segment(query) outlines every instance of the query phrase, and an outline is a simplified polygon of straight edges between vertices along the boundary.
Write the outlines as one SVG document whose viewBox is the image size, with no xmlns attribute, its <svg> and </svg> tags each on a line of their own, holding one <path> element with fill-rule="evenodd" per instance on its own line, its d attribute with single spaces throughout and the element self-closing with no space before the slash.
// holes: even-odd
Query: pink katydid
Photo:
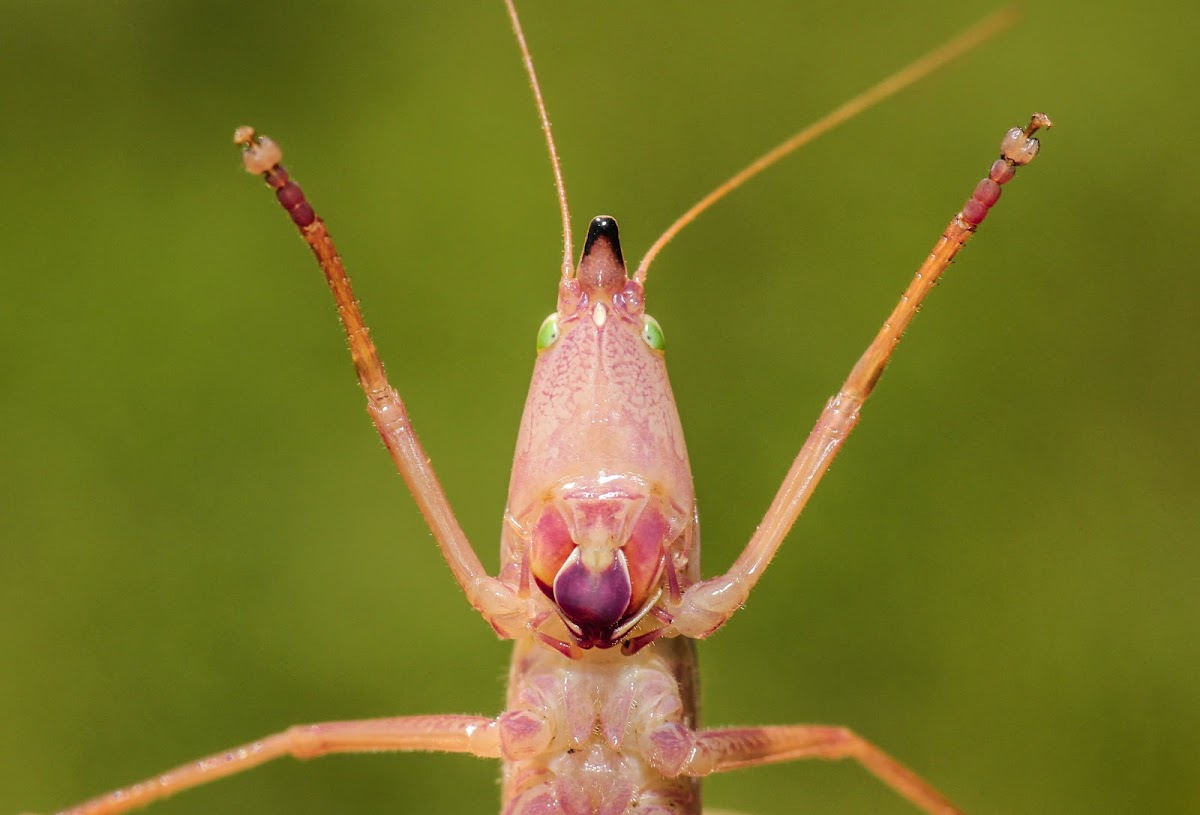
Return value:
<svg viewBox="0 0 1200 815">
<path fill-rule="evenodd" d="M 1034 132 L 1051 124 L 1042 113 L 1004 137 L 999 158 L 946 229 L 891 315 L 821 415 L 747 547 L 727 573 L 700 580 L 696 506 L 687 454 L 665 367 L 662 329 L 645 311 L 645 284 L 650 263 L 669 239 L 705 209 L 780 158 L 968 49 L 1007 22 L 1007 15 L 993 17 L 860 95 L 758 159 L 688 211 L 653 245 L 633 275 L 626 272 L 615 220 L 604 215 L 592 220 L 577 269 L 572 261 L 570 220 L 560 166 L 533 65 L 512 0 L 505 0 L 530 79 L 549 148 L 562 211 L 564 247 L 557 308 L 538 333 L 538 357 L 518 439 L 502 536 L 501 571 L 488 576 L 462 531 L 395 389 L 389 384 L 325 225 L 281 165 L 278 146 L 246 127 L 234 134 L 248 170 L 264 177 L 314 252 L 336 299 L 370 415 L 468 599 L 501 636 L 516 641 L 506 711 L 498 716 L 435 715 L 303 725 L 185 765 L 67 810 L 82 815 L 116 814 L 284 755 L 308 758 L 334 753 L 385 750 L 460 752 L 504 760 L 503 811 L 508 815 L 609 813 L 682 814 L 700 812 L 699 778 L 713 772 L 803 758 L 853 758 L 927 814 L 960 812 L 943 795 L 886 753 L 845 728 L 816 725 L 698 729 L 692 640 L 710 635 L 742 605 L 846 438 L 906 327 L 943 271 L 999 198 L 1001 187 L 1038 152 Z"/>
</svg>

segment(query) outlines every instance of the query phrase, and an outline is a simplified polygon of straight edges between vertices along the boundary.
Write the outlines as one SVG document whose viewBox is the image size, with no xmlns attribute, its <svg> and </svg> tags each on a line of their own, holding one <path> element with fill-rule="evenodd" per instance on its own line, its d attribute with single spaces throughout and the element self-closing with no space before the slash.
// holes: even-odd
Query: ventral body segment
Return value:
<svg viewBox="0 0 1200 815">
<path fill-rule="evenodd" d="M 516 577 L 528 562 L 535 584 L 553 602 L 575 646 L 607 648 L 616 644 L 653 611 L 698 577 L 698 542 L 694 491 L 683 433 L 667 375 L 661 329 L 645 312 L 643 284 L 626 273 L 615 220 L 602 215 L 592 221 L 576 275 L 561 280 L 557 309 L 539 333 L 539 352 L 519 431 L 508 500 L 502 555 L 505 570 Z"/>
</svg>

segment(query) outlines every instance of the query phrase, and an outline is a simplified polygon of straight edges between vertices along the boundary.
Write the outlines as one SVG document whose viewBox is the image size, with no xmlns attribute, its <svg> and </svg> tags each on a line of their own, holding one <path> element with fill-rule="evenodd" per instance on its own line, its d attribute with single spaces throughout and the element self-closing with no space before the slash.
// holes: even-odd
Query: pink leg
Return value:
<svg viewBox="0 0 1200 815">
<path fill-rule="evenodd" d="M 856 760 L 881 781 L 929 815 L 962 815 L 961 811 L 930 785 L 909 769 L 877 747 L 846 728 L 820 725 L 794 725 L 751 728 L 737 728 L 706 730 L 688 734 L 685 739 L 688 743 L 687 757 L 679 767 L 676 774 L 697 776 L 771 763 L 814 758 L 827 760 L 849 758 Z M 673 742 L 681 734 L 675 733 L 669 735 Z"/>
<path fill-rule="evenodd" d="M 97 797 L 63 811 L 58 815 L 116 815 L 190 788 L 245 771 L 271 760 L 286 756 L 309 759 L 334 753 L 393 751 L 435 751 L 470 754 L 494 759 L 501 754 L 497 720 L 486 717 L 459 715 L 434 715 L 337 722 L 293 726 L 286 731 L 185 764 L 138 783 Z"/>
<path fill-rule="evenodd" d="M 290 216 L 318 260 L 334 298 L 346 334 L 359 383 L 367 397 L 369 415 L 414 498 L 454 576 L 471 602 L 502 636 L 513 638 L 525 632 L 537 609 L 518 589 L 487 575 L 461 527 L 429 459 L 410 424 L 406 408 L 397 390 L 390 385 L 356 300 L 347 274 L 323 221 L 315 213 L 299 187 L 280 164 L 282 152 L 270 139 L 258 136 L 251 127 L 241 127 L 235 134 L 235 142 L 244 147 L 243 160 L 247 171 L 262 175 Z"/>
<path fill-rule="evenodd" d="M 1035 114 L 1026 129 L 1013 128 L 1001 142 L 1001 158 L 994 163 L 987 178 L 980 181 L 968 202 L 950 223 L 883 326 L 850 373 L 839 392 L 828 403 L 792 465 L 765 516 L 740 556 L 726 574 L 691 585 L 684 593 L 678 608 L 671 608 L 672 624 L 663 634 L 677 633 L 694 638 L 706 637 L 718 628 L 743 604 L 858 420 L 860 410 L 875 386 L 906 328 L 939 278 L 1000 196 L 1000 185 L 1011 180 L 1017 167 L 1030 162 L 1036 154 L 1039 142 L 1031 134 L 1051 124 L 1045 114 Z"/>
</svg>

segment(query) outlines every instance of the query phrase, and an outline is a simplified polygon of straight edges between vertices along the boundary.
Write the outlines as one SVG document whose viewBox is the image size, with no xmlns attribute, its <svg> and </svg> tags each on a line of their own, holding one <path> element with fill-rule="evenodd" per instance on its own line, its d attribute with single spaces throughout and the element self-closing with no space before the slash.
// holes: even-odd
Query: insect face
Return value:
<svg viewBox="0 0 1200 815">
<path fill-rule="evenodd" d="M 664 596 L 679 598 L 680 574 L 688 566 L 694 503 L 681 431 L 671 398 L 649 399 L 640 383 L 666 380 L 661 327 L 644 313 L 644 287 L 626 273 L 615 220 L 605 215 L 592 220 L 576 275 L 561 281 L 557 311 L 539 331 L 539 355 L 530 399 L 538 403 L 527 410 L 514 469 L 513 498 L 527 485 L 541 487 L 526 500 L 510 501 L 510 507 L 521 507 L 509 518 L 516 535 L 514 554 L 526 545 L 534 581 L 554 606 L 571 639 L 582 648 L 611 648 L 637 626 Z M 628 464 L 631 449 L 642 459 L 638 467 Z M 550 420 L 534 428 L 534 415 Z M 558 398 L 536 399 L 538 392 Z M 563 392 L 578 395 L 563 401 Z"/>
</svg>

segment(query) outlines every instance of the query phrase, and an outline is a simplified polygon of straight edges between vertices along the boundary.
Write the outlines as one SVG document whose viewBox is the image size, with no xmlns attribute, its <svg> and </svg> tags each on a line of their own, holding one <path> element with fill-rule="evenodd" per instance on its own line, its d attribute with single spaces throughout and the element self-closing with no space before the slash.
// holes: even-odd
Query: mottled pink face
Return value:
<svg viewBox="0 0 1200 815">
<path fill-rule="evenodd" d="M 622 476 L 613 476 L 564 486 L 551 501 L 544 504 L 532 530 L 530 556 L 535 583 L 554 602 L 577 643 L 584 648 L 607 648 L 617 643 L 658 601 L 665 565 L 672 552 L 673 533 L 660 497 L 653 495 L 643 480 Z"/>
<path fill-rule="evenodd" d="M 592 221 L 576 276 L 561 281 L 557 311 L 546 320 L 538 337 L 539 354 L 518 439 L 508 506 L 517 537 L 506 558 L 514 565 L 527 559 L 536 584 L 553 602 L 577 646 L 607 648 L 619 643 L 655 605 L 671 576 L 686 576 L 695 510 L 693 490 L 682 432 L 666 374 L 661 327 L 645 313 L 642 284 L 627 277 L 614 219 L 602 216 Z"/>
</svg>

